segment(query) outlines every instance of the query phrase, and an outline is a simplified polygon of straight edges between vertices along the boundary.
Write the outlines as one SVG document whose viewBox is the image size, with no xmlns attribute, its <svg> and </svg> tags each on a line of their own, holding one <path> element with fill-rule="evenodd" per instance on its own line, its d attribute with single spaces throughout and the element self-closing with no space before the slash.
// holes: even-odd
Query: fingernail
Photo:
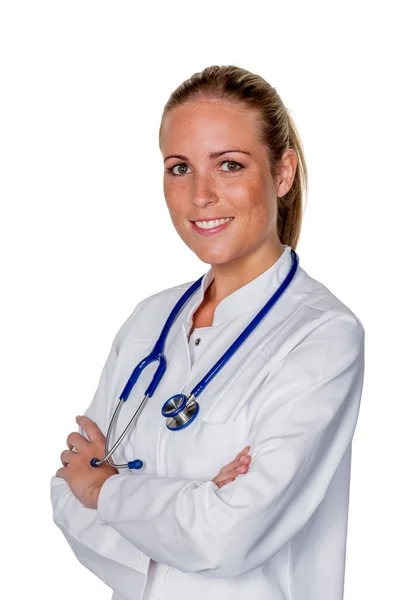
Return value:
<svg viewBox="0 0 400 600">
<path fill-rule="evenodd" d="M 245 460 L 246 456 L 242 456 L 239 460 L 240 462 Z"/>
</svg>

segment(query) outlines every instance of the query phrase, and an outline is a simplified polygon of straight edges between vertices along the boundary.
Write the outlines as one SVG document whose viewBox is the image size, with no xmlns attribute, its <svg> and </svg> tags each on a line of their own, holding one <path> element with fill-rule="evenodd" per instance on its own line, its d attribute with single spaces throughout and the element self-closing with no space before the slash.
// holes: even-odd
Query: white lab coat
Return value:
<svg viewBox="0 0 400 600">
<path fill-rule="evenodd" d="M 182 310 L 170 333 L 165 346 L 168 368 L 154 396 L 149 401 L 132 431 L 113 457 L 118 463 L 141 458 L 145 464 L 140 471 L 121 470 L 106 481 L 100 492 L 97 510 L 84 507 L 74 496 L 63 478 L 51 477 L 51 494 L 54 521 L 63 533 L 79 561 L 114 590 L 112 600 L 322 600 L 342 600 L 343 592 L 352 440 L 358 416 L 364 376 L 364 328 L 356 315 L 322 284 L 309 276 L 300 265 L 293 281 L 266 317 L 199 397 L 200 413 L 191 425 L 174 433 L 168 430 L 160 410 L 163 402 L 175 393 L 189 393 L 275 291 L 291 269 L 290 246 L 285 246 L 282 256 L 260 276 L 223 299 L 215 309 L 213 326 L 195 329 L 188 342 L 193 315 L 213 277 L 211 267 L 198 290 Z M 162 291 L 142 301 L 117 333 L 93 399 L 85 414 L 96 422 L 104 434 L 120 394 L 134 366 L 151 350 L 169 313 L 191 282 Z M 252 460 L 248 472 L 220 489 L 210 480 L 248 444 Z M 156 368 L 157 363 L 145 370 L 120 414 L 116 430 L 117 437 L 134 413 Z"/>
</svg>

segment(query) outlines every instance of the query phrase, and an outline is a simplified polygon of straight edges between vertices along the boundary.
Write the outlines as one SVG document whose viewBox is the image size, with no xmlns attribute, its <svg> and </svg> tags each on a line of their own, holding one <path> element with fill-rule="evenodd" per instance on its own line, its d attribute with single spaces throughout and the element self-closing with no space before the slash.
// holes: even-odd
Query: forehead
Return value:
<svg viewBox="0 0 400 600">
<path fill-rule="evenodd" d="M 259 142 L 258 137 L 259 126 L 257 120 L 258 112 L 240 103 L 233 103 L 225 100 L 215 99 L 193 99 L 173 109 L 165 116 L 160 139 L 161 145 L 165 147 L 173 144 L 198 143 L 205 144 L 209 143 L 216 144 L 220 143 L 231 144 L 254 144 Z"/>
</svg>

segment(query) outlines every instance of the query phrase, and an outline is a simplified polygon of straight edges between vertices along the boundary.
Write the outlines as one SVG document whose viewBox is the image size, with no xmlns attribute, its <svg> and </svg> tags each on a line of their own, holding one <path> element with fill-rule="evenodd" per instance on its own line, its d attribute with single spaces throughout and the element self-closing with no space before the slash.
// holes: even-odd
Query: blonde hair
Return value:
<svg viewBox="0 0 400 600">
<path fill-rule="evenodd" d="M 285 196 L 277 198 L 277 232 L 280 242 L 296 249 L 300 234 L 303 214 L 303 197 L 307 197 L 307 188 L 308 180 L 304 152 L 296 126 L 276 90 L 260 76 L 234 65 L 221 66 L 213 65 L 195 73 L 176 88 L 170 96 L 163 110 L 159 132 L 160 139 L 164 117 L 174 108 L 194 98 L 210 98 L 238 102 L 258 111 L 258 118 L 261 142 L 266 146 L 270 170 L 273 177 L 277 174 L 280 160 L 286 149 L 291 148 L 295 150 L 298 160 L 295 176 L 291 187 Z"/>
</svg>

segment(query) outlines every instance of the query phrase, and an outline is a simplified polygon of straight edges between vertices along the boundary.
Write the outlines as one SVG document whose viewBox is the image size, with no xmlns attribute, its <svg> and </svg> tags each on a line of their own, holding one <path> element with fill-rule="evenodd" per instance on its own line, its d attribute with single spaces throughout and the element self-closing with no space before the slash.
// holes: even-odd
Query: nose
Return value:
<svg viewBox="0 0 400 600">
<path fill-rule="evenodd" d="M 212 177 L 205 175 L 199 175 L 197 174 L 194 179 L 192 191 L 192 203 L 196 206 L 202 208 L 211 204 L 215 204 L 218 200 L 218 196 L 217 192 L 213 183 Z"/>
</svg>

